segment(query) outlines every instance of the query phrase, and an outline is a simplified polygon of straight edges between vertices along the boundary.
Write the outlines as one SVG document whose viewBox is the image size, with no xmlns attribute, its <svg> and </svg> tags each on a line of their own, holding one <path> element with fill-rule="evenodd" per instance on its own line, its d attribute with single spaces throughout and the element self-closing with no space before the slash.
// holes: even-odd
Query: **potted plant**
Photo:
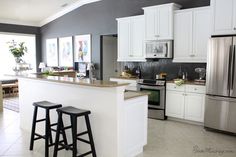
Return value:
<svg viewBox="0 0 236 157">
<path fill-rule="evenodd" d="M 9 50 L 11 53 L 15 58 L 16 63 L 20 63 L 22 61 L 21 57 L 24 56 L 25 53 L 27 53 L 27 48 L 24 44 L 26 43 L 22 42 L 21 41 L 18 45 L 13 39 L 10 43 L 9 41 Z"/>
</svg>

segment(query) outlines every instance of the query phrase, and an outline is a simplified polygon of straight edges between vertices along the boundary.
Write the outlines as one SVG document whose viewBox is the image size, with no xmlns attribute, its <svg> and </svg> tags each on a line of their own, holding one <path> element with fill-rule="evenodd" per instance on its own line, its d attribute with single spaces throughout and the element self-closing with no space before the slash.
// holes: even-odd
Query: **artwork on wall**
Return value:
<svg viewBox="0 0 236 157">
<path fill-rule="evenodd" d="M 46 56 L 47 66 L 58 66 L 58 51 L 57 38 L 52 38 L 54 39 L 46 39 Z"/>
<path fill-rule="evenodd" d="M 72 41 L 72 37 L 62 37 L 64 38 L 59 38 L 59 66 L 72 67 L 73 65 L 73 56 Z"/>
<path fill-rule="evenodd" d="M 75 36 L 74 41 L 75 50 L 74 48 L 75 51 L 74 56 L 75 62 L 91 62 L 91 34 L 87 34 L 89 35 L 81 35 Z"/>
</svg>

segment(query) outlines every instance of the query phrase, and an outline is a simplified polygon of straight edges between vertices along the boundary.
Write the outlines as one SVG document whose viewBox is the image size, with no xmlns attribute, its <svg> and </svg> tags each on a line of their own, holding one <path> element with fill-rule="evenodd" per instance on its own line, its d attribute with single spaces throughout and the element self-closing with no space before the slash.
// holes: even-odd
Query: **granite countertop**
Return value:
<svg viewBox="0 0 236 157">
<path fill-rule="evenodd" d="M 192 80 L 187 80 L 189 81 L 186 81 L 182 84 L 185 85 L 183 84 L 192 85 L 200 85 L 205 86 L 205 84 L 201 84 L 196 82 Z M 174 83 L 174 80 L 169 80 L 171 81 L 167 81 L 167 83 Z"/>
<path fill-rule="evenodd" d="M 110 78 L 121 79 L 134 80 L 140 79 L 137 77 L 130 77 L 118 76 L 114 76 Z"/>
<path fill-rule="evenodd" d="M 130 83 L 123 83 L 108 81 L 97 80 L 83 79 L 76 78 L 70 77 L 51 76 L 41 75 L 33 74 L 30 74 L 26 75 L 11 75 L 12 77 L 19 78 L 25 78 L 39 80 L 54 82 L 58 83 L 62 83 L 73 84 L 86 86 L 101 87 L 113 87 L 126 86 Z"/>
<path fill-rule="evenodd" d="M 131 91 L 125 91 L 124 96 L 124 100 L 128 100 L 129 99 L 138 97 L 143 96 L 149 95 L 149 93 L 147 92 Z"/>
</svg>

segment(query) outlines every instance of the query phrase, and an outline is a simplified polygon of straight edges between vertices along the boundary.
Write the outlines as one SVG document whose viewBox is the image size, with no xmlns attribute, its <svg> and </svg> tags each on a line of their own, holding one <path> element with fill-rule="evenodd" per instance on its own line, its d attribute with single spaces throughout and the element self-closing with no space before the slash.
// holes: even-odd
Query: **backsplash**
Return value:
<svg viewBox="0 0 236 157">
<path fill-rule="evenodd" d="M 180 67 L 182 72 L 187 72 L 188 74 L 188 80 L 193 80 L 198 78 L 199 77 L 198 73 L 195 72 L 195 68 L 199 68 L 198 67 L 202 68 L 206 68 L 206 63 L 174 63 L 173 64 L 172 59 L 160 59 L 157 61 L 138 62 L 125 62 L 121 63 L 121 70 L 123 70 L 125 66 L 127 66 L 131 69 L 140 66 L 141 70 L 141 77 L 147 79 L 155 79 L 155 75 L 160 73 L 163 72 L 167 73 L 167 80 L 171 80 L 177 78 Z"/>
</svg>

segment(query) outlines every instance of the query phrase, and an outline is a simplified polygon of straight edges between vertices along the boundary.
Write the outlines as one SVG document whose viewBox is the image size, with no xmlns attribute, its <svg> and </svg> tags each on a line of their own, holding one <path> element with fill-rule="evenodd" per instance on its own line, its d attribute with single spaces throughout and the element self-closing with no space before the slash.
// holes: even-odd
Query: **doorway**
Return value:
<svg viewBox="0 0 236 157">
<path fill-rule="evenodd" d="M 104 80 L 108 81 L 111 77 L 117 76 L 119 75 L 121 70 L 120 65 L 121 64 L 117 62 L 117 35 L 102 35 L 101 38 L 101 79 Z"/>
</svg>

